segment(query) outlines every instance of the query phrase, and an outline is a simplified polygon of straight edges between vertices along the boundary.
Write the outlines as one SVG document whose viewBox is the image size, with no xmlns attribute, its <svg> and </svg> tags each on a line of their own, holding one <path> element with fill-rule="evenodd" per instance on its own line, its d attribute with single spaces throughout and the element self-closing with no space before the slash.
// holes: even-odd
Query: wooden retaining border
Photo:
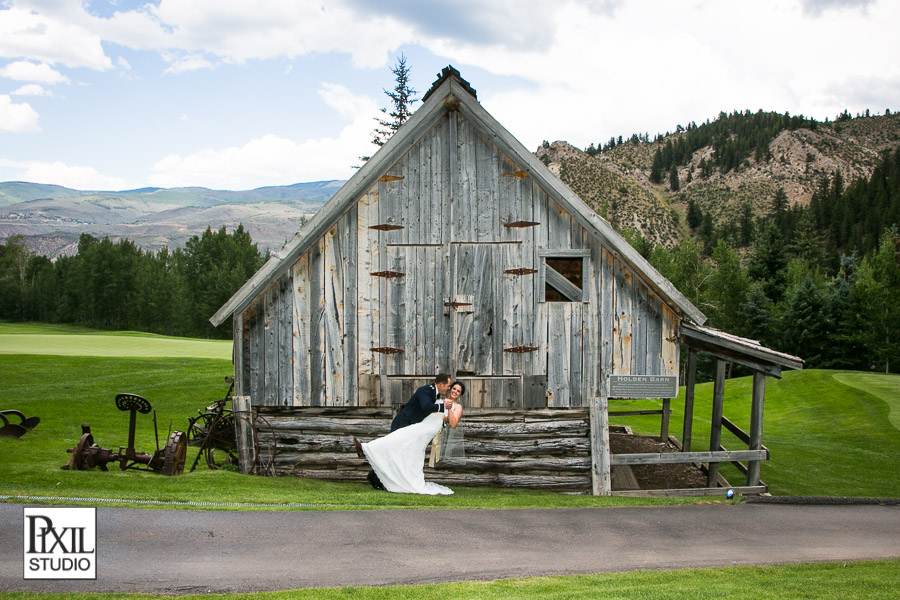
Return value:
<svg viewBox="0 0 900 600">
<path fill-rule="evenodd" d="M 640 496 L 669 495 L 721 495 L 730 484 L 716 473 L 710 487 L 672 490 L 617 490 L 616 478 L 626 475 L 631 465 L 689 463 L 717 466 L 719 462 L 758 461 L 768 459 L 768 450 L 719 451 L 634 454 L 610 454 L 607 398 L 598 398 L 585 408 L 538 408 L 528 409 L 466 408 L 463 422 L 466 460 L 464 465 L 436 468 L 427 466 L 431 448 L 426 453 L 425 475 L 427 480 L 450 486 L 483 486 L 540 489 L 569 493 Z M 395 410 L 389 407 L 263 407 L 253 407 L 257 443 L 263 455 L 259 460 L 272 464 L 273 475 L 333 480 L 365 482 L 369 467 L 367 462 L 357 456 L 352 441 L 353 435 L 365 442 L 388 433 Z M 764 484 L 732 488 L 739 494 L 758 494 L 768 491 Z M 252 453 L 247 448 L 239 448 L 242 470 Z M 266 448 L 276 448 L 275 457 L 265 456 Z M 254 438 L 239 430 L 238 439 Z M 242 407 L 250 398 L 240 397 Z M 238 419 L 243 424 L 251 420 Z M 613 431 L 626 429 L 613 427 Z"/>
</svg>

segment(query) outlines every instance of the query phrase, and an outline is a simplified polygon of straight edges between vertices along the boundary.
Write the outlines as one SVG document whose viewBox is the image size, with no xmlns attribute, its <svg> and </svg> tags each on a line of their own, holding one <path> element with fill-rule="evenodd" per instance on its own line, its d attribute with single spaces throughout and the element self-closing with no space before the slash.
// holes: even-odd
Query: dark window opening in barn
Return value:
<svg viewBox="0 0 900 600">
<path fill-rule="evenodd" d="M 585 257 L 555 257 L 547 256 L 544 260 L 545 271 L 544 276 L 545 291 L 544 298 L 546 302 L 580 302 L 584 301 Z"/>
</svg>

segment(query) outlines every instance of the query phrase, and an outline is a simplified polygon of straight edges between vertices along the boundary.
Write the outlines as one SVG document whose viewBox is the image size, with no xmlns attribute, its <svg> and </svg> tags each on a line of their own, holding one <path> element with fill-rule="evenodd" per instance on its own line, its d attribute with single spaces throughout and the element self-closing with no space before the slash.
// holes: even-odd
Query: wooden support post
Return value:
<svg viewBox="0 0 900 600">
<path fill-rule="evenodd" d="M 590 400 L 590 432 L 592 493 L 596 496 L 602 495 L 607 496 L 611 495 L 611 481 L 608 416 L 608 400 L 606 396 L 601 396 Z"/>
<path fill-rule="evenodd" d="M 234 416 L 234 423 L 240 472 L 245 475 L 250 473 L 256 460 L 253 439 L 254 435 L 253 426 L 253 419 L 250 396 L 233 396 L 232 401 Z"/>
<path fill-rule="evenodd" d="M 685 399 L 684 416 L 682 440 L 682 451 L 687 452 L 691 451 L 692 424 L 693 418 L 696 377 L 696 370 L 697 352 L 693 349 L 689 349 L 688 353 L 687 376 L 685 391 Z"/>
<path fill-rule="evenodd" d="M 763 416 L 765 387 L 765 376 L 762 372 L 754 371 L 753 379 L 749 450 L 758 450 L 762 449 Z M 749 485 L 758 485 L 760 480 L 760 460 L 748 461 L 747 481 Z"/>
<path fill-rule="evenodd" d="M 243 313 L 236 313 L 233 317 L 233 354 L 232 358 L 234 369 L 234 393 L 241 394 L 244 390 L 244 366 L 243 362 L 244 356 L 244 322 Z"/>
<path fill-rule="evenodd" d="M 724 397 L 725 371 L 726 363 L 722 360 L 716 360 L 716 374 L 715 378 L 710 438 L 710 452 L 718 452 L 721 444 L 721 437 Z M 718 463 L 710 462 L 708 466 L 708 487 L 715 487 L 718 474 Z"/>
<path fill-rule="evenodd" d="M 664 443 L 668 441 L 669 433 L 669 426 L 671 411 L 671 400 L 668 398 L 664 398 L 662 404 L 660 442 Z"/>
</svg>

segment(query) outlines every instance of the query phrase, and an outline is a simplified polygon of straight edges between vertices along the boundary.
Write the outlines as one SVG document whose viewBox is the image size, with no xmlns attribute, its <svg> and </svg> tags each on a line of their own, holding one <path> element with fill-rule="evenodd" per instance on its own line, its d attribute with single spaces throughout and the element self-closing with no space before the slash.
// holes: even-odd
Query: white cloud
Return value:
<svg viewBox="0 0 900 600">
<path fill-rule="evenodd" d="M 174 74 L 214 68 L 215 65 L 203 56 L 199 54 L 190 54 L 182 56 L 177 56 L 172 53 L 165 52 L 161 55 L 171 64 L 164 72 L 167 74 Z"/>
<path fill-rule="evenodd" d="M 11 2 L 13 7 L 0 11 L 0 57 L 13 58 L 26 57 L 37 61 L 74 67 L 84 67 L 101 71 L 111 68 L 112 64 L 102 48 L 101 37 L 77 23 L 79 14 L 86 14 L 81 10 L 58 15 L 56 11 L 59 7 L 71 12 L 72 4 L 67 2 L 54 5 L 43 5 L 32 8 L 19 8 L 17 2 Z"/>
<path fill-rule="evenodd" d="M 12 102 L 10 95 L 0 95 L 0 131 L 5 131 L 15 133 L 28 133 L 40 131 L 39 120 L 39 114 L 27 103 L 16 104 Z"/>
<path fill-rule="evenodd" d="M 853 10 L 827 10 L 813 19 L 798 5 L 766 0 L 754 4 L 753 9 L 736 9 L 732 3 L 705 3 L 697 10 L 682 3 L 631 0 L 612 11 L 596 10 L 582 2 L 560 1 L 546 18 L 545 28 L 553 33 L 545 44 L 522 50 L 501 42 L 479 43 L 452 37 L 430 41 L 431 50 L 449 58 L 466 78 L 466 65 L 474 65 L 495 74 L 521 81 L 505 84 L 502 91 L 469 78 L 486 108 L 531 150 L 544 139 L 563 139 L 580 146 L 608 140 L 612 136 L 672 131 L 679 124 L 715 118 L 719 111 L 758 109 L 805 114 L 820 119 L 838 114 L 833 107 L 854 106 L 866 99 L 865 86 L 876 80 L 882 97 L 894 98 L 893 107 L 900 103 L 900 70 L 894 57 L 900 52 L 900 37 L 892 31 L 900 20 L 900 2 L 879 3 L 832 0 L 826 4 L 857 7 Z M 849 30 L 862 33 L 850 42 Z"/>
<path fill-rule="evenodd" d="M 49 65 L 44 63 L 35 63 L 28 61 L 17 61 L 8 64 L 0 70 L 0 76 L 14 80 L 36 82 L 48 84 L 67 84 L 70 82 L 69 78 L 63 75 Z"/>
<path fill-rule="evenodd" d="M 46 96 L 53 96 L 52 92 L 37 84 L 27 84 L 10 93 L 13 95 L 24 96 L 33 96 L 37 97 Z"/>
<path fill-rule="evenodd" d="M 153 165 L 150 180 L 151 185 L 163 187 L 202 186 L 214 189 L 249 189 L 270 185 L 274 182 L 298 182 L 347 178 L 353 174 L 352 165 L 358 164 L 358 152 L 348 152 L 348 148 L 360 148 L 366 143 L 360 143 L 358 132 L 348 132 L 345 128 L 340 137 L 298 142 L 270 134 L 247 142 L 244 146 L 219 149 L 207 148 L 185 156 L 170 154 Z M 353 143 L 347 143 L 346 137 L 356 137 Z"/>
<path fill-rule="evenodd" d="M 92 167 L 67 165 L 61 162 L 23 161 L 14 161 L 6 159 L 0 159 L 0 167 L 9 172 L 17 173 L 11 179 L 36 183 L 53 184 L 80 190 L 98 190 L 111 191 L 125 189 L 124 181 L 116 177 L 105 176 Z"/>
<path fill-rule="evenodd" d="M 377 114 L 371 112 L 376 109 L 376 103 L 371 97 L 362 95 L 354 95 L 343 85 L 328 83 L 323 83 L 318 91 L 319 96 L 325 101 L 327 105 L 334 109 L 344 118 L 350 120 L 355 120 L 368 113 Z"/>
<path fill-rule="evenodd" d="M 206 148 L 185 156 L 175 153 L 168 155 L 154 164 L 150 178 L 151 186 L 172 187 L 197 185 L 217 189 L 250 189 L 280 182 L 298 182 L 349 178 L 354 173 L 353 166 L 359 165 L 359 154 L 378 150 L 369 143 L 374 125 L 373 116 L 378 113 L 375 101 L 366 96 L 355 96 L 344 87 L 336 84 L 324 83 L 319 90 L 319 96 L 348 122 L 335 138 L 310 139 L 300 142 L 270 134 L 252 140 L 241 146 L 234 146 L 221 149 Z"/>
</svg>

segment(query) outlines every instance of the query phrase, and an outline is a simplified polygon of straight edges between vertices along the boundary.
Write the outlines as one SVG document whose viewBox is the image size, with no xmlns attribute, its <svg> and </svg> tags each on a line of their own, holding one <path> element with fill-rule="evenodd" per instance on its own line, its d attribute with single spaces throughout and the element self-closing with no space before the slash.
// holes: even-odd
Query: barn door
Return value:
<svg viewBox="0 0 900 600">
<path fill-rule="evenodd" d="M 439 246 L 409 245 L 388 245 L 383 256 L 381 276 L 383 289 L 381 305 L 379 357 L 382 374 L 390 376 L 413 376 L 432 375 L 447 367 L 450 332 L 450 321 L 444 307 L 446 262 L 443 258 L 443 248 Z"/>
<path fill-rule="evenodd" d="M 494 338 L 500 336 L 500 331 L 494 331 L 495 304 L 494 299 L 494 246 L 486 244 L 459 244 L 452 246 L 453 276 L 450 287 L 453 292 L 447 302 L 452 322 L 452 370 L 459 375 L 493 375 Z"/>
</svg>

